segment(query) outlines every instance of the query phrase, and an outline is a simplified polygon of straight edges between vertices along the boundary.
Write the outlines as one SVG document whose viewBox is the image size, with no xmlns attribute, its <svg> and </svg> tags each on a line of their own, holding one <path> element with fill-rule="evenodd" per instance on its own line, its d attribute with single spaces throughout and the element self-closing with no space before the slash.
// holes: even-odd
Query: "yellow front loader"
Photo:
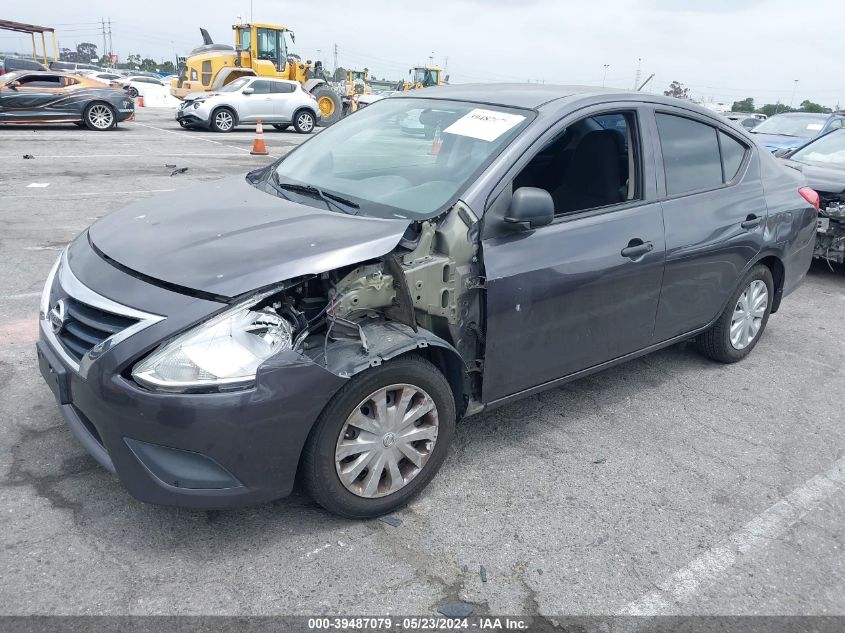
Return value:
<svg viewBox="0 0 845 633">
<path fill-rule="evenodd" d="M 177 78 L 171 81 L 171 94 L 181 100 L 189 93 L 215 91 L 241 76 L 263 76 L 299 81 L 317 100 L 322 116 L 321 125 L 329 125 L 340 119 L 343 109 L 341 99 L 328 83 L 323 74 L 322 62 L 302 61 L 299 56 L 288 52 L 287 37 L 294 43 L 294 33 L 284 26 L 254 23 L 233 25 L 235 36 L 235 46 L 215 44 L 206 30 L 200 29 L 204 43 L 191 52 Z"/>
</svg>

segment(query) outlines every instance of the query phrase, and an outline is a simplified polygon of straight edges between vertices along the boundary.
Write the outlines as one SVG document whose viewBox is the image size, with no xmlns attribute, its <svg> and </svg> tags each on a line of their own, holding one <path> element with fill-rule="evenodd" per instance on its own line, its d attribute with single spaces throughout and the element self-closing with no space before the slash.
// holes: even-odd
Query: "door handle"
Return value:
<svg viewBox="0 0 845 633">
<path fill-rule="evenodd" d="M 653 243 L 649 241 L 645 242 L 639 238 L 635 238 L 630 240 L 627 246 L 621 250 L 621 256 L 634 260 L 652 251 L 654 247 Z"/>
<path fill-rule="evenodd" d="M 762 219 L 754 214 L 749 214 L 746 219 L 746 220 L 741 223 L 741 228 L 748 230 L 755 228 L 761 224 Z"/>
</svg>

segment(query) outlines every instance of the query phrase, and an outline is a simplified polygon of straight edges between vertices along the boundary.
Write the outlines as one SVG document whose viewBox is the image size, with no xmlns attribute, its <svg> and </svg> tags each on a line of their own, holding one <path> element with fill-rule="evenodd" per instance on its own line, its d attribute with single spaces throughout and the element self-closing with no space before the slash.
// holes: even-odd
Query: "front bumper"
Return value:
<svg viewBox="0 0 845 633">
<path fill-rule="evenodd" d="M 286 496 L 292 489 L 302 447 L 319 413 L 345 380 L 294 352 L 281 353 L 260 367 L 254 388 L 228 393 L 188 394 L 158 393 L 142 389 L 127 376 L 133 364 L 162 341 L 220 310 L 225 305 L 194 299 L 146 283 L 111 266 L 90 249 L 85 234 L 72 245 L 65 265 L 73 269 L 73 276 L 92 290 L 120 303 L 133 296 L 135 305 L 142 300 L 152 313 L 173 315 L 143 328 L 114 345 L 97 346 L 77 364 L 52 331 L 50 321 L 42 317 L 37 348 L 41 372 L 56 397 L 61 412 L 73 434 L 102 466 L 115 473 L 130 493 L 139 500 L 157 504 L 206 509 L 232 507 L 260 503 Z M 59 274 L 47 291 L 48 304 L 69 296 Z M 169 304 L 172 312 L 161 310 Z"/>
<path fill-rule="evenodd" d="M 203 126 L 208 126 L 208 120 L 197 113 L 197 109 L 193 109 L 192 107 L 182 108 L 181 106 L 177 109 L 175 117 L 177 121 L 190 125 Z"/>
</svg>

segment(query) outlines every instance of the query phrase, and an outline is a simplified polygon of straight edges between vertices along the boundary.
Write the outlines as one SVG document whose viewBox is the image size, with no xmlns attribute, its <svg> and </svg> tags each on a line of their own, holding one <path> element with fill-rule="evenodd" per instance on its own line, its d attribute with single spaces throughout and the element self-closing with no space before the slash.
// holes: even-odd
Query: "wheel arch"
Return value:
<svg viewBox="0 0 845 633">
<path fill-rule="evenodd" d="M 751 265 L 748 270 L 755 265 L 762 264 L 766 266 L 771 272 L 774 285 L 774 295 L 772 301 L 771 314 L 777 312 L 781 302 L 785 278 L 785 267 L 781 258 L 776 253 L 762 253 Z"/>
<path fill-rule="evenodd" d="M 392 321 L 380 320 L 361 324 L 361 330 L 367 345 L 365 351 L 361 340 L 338 340 L 326 347 L 327 356 L 323 361 L 328 370 L 343 378 L 350 378 L 372 367 L 376 367 L 392 359 L 413 354 L 424 358 L 433 364 L 445 377 L 453 393 L 458 418 L 462 417 L 466 408 L 464 383 L 465 365 L 458 351 L 448 342 L 429 331 L 419 328 L 415 331 L 409 326 Z"/>
<path fill-rule="evenodd" d="M 243 76 L 258 76 L 254 70 L 242 67 L 224 67 L 218 72 L 209 88 L 209 91 L 219 90 L 221 88 L 227 83 L 226 79 L 233 75 L 238 75 L 235 78 Z"/>
</svg>

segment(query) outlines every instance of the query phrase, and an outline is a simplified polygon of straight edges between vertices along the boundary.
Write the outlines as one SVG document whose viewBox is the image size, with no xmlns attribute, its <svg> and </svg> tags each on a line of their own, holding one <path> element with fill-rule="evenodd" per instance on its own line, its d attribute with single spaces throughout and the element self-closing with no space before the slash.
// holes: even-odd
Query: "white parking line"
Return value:
<svg viewBox="0 0 845 633">
<path fill-rule="evenodd" d="M 825 472 L 814 477 L 767 509 L 716 545 L 664 580 L 656 584 L 657 589 L 628 604 L 622 611 L 627 615 L 666 615 L 678 612 L 681 605 L 687 602 L 701 590 L 715 583 L 723 574 L 742 561 L 742 557 L 764 547 L 841 489 L 845 483 L 845 457 L 841 457 Z"/>
<path fill-rule="evenodd" d="M 190 133 L 164 129 L 151 125 L 135 122 L 136 125 L 163 132 L 180 136 L 191 139 L 203 141 L 209 143 L 213 143 L 217 145 L 228 147 L 244 152 L 248 153 L 252 150 L 249 149 L 198 136 Z M 278 158 L 270 153 L 269 157 Z"/>
<path fill-rule="evenodd" d="M 176 153 L 163 152 L 159 153 L 129 154 L 95 154 L 73 155 L 37 155 L 35 159 L 85 159 L 108 158 L 124 158 L 133 157 L 133 158 L 164 157 L 240 157 L 242 154 L 228 153 Z M 0 154 L 0 159 L 5 158 L 15 158 L 19 155 Z"/>
<path fill-rule="evenodd" d="M 175 187 L 168 189 L 139 190 L 125 191 L 110 191 L 70 192 L 58 194 L 40 196 L 34 195 L 26 195 L 4 194 L 3 198 L 43 199 L 64 199 L 87 196 L 105 196 L 110 197 L 118 194 L 122 195 L 137 194 L 150 194 L 176 191 Z"/>
<path fill-rule="evenodd" d="M 41 296 L 41 292 L 30 292 L 28 293 L 24 293 L 0 296 L 0 300 L 12 300 L 25 299 L 37 297 Z"/>
</svg>

